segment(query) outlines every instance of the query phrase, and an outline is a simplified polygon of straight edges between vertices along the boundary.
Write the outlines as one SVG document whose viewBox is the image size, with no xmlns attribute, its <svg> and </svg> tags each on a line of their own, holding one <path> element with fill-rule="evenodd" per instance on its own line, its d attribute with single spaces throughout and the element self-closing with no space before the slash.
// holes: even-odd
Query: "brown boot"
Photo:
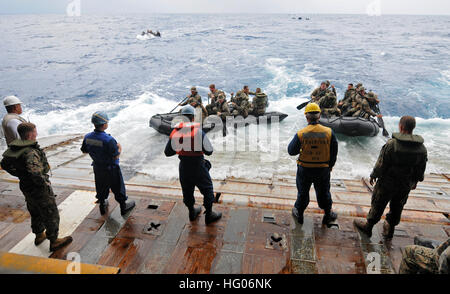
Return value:
<svg viewBox="0 0 450 294">
<path fill-rule="evenodd" d="M 42 232 L 38 234 L 36 234 L 36 237 L 34 243 L 37 247 L 39 245 L 44 241 L 45 241 L 47 237 L 45 231 Z"/>
<path fill-rule="evenodd" d="M 383 230 L 382 234 L 384 238 L 389 240 L 393 238 L 394 233 L 395 229 L 395 226 L 391 226 L 386 220 L 383 225 Z"/>
<path fill-rule="evenodd" d="M 60 239 L 59 238 L 53 241 L 50 241 L 50 251 L 55 251 L 71 243 L 73 240 L 71 236 L 68 236 Z"/>
<path fill-rule="evenodd" d="M 373 236 L 372 235 L 372 231 L 373 225 L 370 224 L 366 221 L 368 220 L 363 220 L 355 219 L 353 222 L 354 226 L 364 233 L 369 237 Z"/>
</svg>

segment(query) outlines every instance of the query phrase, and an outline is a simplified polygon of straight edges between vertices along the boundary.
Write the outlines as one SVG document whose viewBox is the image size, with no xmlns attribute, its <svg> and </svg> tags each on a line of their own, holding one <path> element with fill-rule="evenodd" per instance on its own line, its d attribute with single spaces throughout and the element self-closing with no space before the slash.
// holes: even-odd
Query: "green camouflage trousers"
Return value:
<svg viewBox="0 0 450 294">
<path fill-rule="evenodd" d="M 334 115 L 339 116 L 341 115 L 341 110 L 340 110 L 336 107 L 338 106 L 331 108 L 324 108 L 322 109 L 322 113 L 326 116 Z"/>
<path fill-rule="evenodd" d="M 409 245 L 404 248 L 403 255 L 399 270 L 399 274 L 406 274 L 427 273 L 438 274 L 438 260 L 439 256 L 437 255 L 436 250 L 421 246 L 415 245 Z"/>
<path fill-rule="evenodd" d="M 242 111 L 237 110 L 233 110 L 232 115 L 234 116 L 238 116 L 240 115 L 244 117 L 244 118 L 248 116 L 248 111 L 246 110 L 240 110 Z"/>
<path fill-rule="evenodd" d="M 24 193 L 27 206 L 27 208 L 31 216 L 31 226 L 33 234 L 38 234 L 43 232 L 45 229 L 48 240 L 53 240 L 57 239 L 59 231 L 59 223 L 60 219 L 58 209 L 55 201 L 55 197 L 50 187 L 49 186 L 50 192 L 47 188 L 45 192 L 37 193 L 39 192 L 33 192 L 32 194 Z"/>
<path fill-rule="evenodd" d="M 383 181 L 379 179 L 376 184 L 373 191 L 371 203 L 371 208 L 367 216 L 367 219 L 370 224 L 374 225 L 379 222 L 388 203 L 390 204 L 390 209 L 386 216 L 386 220 L 391 226 L 395 226 L 399 224 L 404 205 L 406 204 L 410 190 L 411 189 L 405 189 L 401 184 L 393 182 L 389 182 Z"/>
</svg>

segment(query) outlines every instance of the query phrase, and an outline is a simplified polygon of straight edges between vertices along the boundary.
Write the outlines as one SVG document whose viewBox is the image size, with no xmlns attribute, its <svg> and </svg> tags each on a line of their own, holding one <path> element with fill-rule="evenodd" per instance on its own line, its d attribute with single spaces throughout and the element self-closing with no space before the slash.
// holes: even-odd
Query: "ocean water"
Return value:
<svg viewBox="0 0 450 294">
<path fill-rule="evenodd" d="M 124 168 L 148 174 L 159 179 L 177 178 L 177 157 L 166 159 L 162 153 L 168 138 L 148 127 L 149 118 L 154 114 L 168 112 L 189 93 L 189 88 L 195 85 L 206 104 L 209 83 L 213 83 L 228 94 L 237 91 L 246 83 L 253 90 L 258 86 L 269 95 L 270 109 L 288 113 L 289 117 L 268 131 L 252 127 L 231 132 L 226 138 L 211 136 L 216 151 L 210 159 L 213 163 L 212 176 L 216 178 L 231 176 L 251 178 L 270 178 L 275 173 L 295 173 L 295 158 L 286 154 L 287 145 L 297 130 L 306 125 L 304 115 L 294 107 L 307 100 L 313 89 L 327 78 L 336 86 L 339 100 L 343 97 L 347 83 L 361 83 L 379 95 L 384 120 L 389 133 L 397 131 L 399 118 L 405 114 L 417 116 L 416 133 L 423 135 L 429 154 L 428 172 L 450 172 L 450 16 L 390 16 L 370 17 L 363 15 L 309 15 L 310 21 L 293 19 L 294 15 L 178 15 L 142 15 L 69 17 L 60 15 L 0 15 L 0 96 L 16 94 L 24 101 L 24 116 L 38 125 L 39 136 L 67 133 L 84 133 L 91 130 L 90 115 L 97 110 L 107 111 L 111 119 L 109 131 L 123 145 L 122 164 Z M 351 138 L 339 135 L 339 156 L 332 175 L 335 179 L 368 176 L 385 141 L 381 133 L 375 138 Z M 275 128 L 277 133 L 248 142 L 239 141 L 249 132 L 272 133 Z M 136 36 L 145 29 L 160 30 L 162 38 L 143 39 Z M 246 146 L 245 151 L 231 152 L 220 148 L 226 143 L 234 142 Z"/>
</svg>

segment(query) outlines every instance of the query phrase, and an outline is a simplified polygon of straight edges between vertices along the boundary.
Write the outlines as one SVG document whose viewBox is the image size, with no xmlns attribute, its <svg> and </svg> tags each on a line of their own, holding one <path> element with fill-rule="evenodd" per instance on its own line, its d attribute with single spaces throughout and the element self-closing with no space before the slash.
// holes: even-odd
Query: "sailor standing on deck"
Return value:
<svg viewBox="0 0 450 294">
<path fill-rule="evenodd" d="M 27 121 L 19 115 L 22 114 L 22 108 L 21 106 L 22 102 L 15 96 L 8 96 L 4 98 L 3 102 L 6 109 L 7 113 L 4 117 L 2 123 L 2 127 L 3 131 L 8 147 L 12 141 L 16 139 L 21 139 L 17 130 L 18 125 Z"/>
<path fill-rule="evenodd" d="M 34 243 L 37 247 L 48 238 L 50 245 L 49 250 L 53 252 L 67 245 L 72 242 L 72 237 L 68 236 L 63 238 L 58 238 L 59 232 L 60 217 L 48 173 L 50 168 L 45 152 L 41 149 L 36 140 L 37 136 L 37 130 L 34 124 L 25 122 L 20 124 L 17 128 L 20 138 L 12 141 L 3 156 L 1 163 L 1 167 L 10 174 L 19 178 L 19 187 L 25 197 L 26 205 L 31 217 L 31 226 L 32 232 L 36 235 Z"/>
<path fill-rule="evenodd" d="M 135 201 L 127 201 L 126 191 L 119 163 L 119 158 L 121 151 L 121 147 L 112 136 L 104 132 L 108 127 L 108 123 L 109 119 L 106 113 L 99 111 L 92 115 L 91 121 L 95 126 L 95 130 L 85 136 L 82 144 L 81 151 L 89 154 L 93 161 L 92 165 L 94 172 L 97 197 L 99 203 L 100 213 L 105 215 L 108 205 L 109 190 L 111 189 L 115 197 L 116 201 L 120 204 L 121 214 L 123 215 L 135 206 Z"/>
<path fill-rule="evenodd" d="M 197 186 L 204 198 L 203 204 L 206 210 L 205 221 L 207 225 L 221 219 L 222 213 L 217 213 L 212 210 L 214 199 L 213 184 L 209 173 L 210 163 L 204 159 L 204 154 L 210 156 L 214 150 L 209 140 L 201 128 L 199 123 L 193 122 L 195 111 L 192 106 L 188 105 L 182 108 L 181 114 L 189 118 L 189 122 L 183 122 L 176 125 L 165 148 L 165 155 L 168 157 L 178 154 L 180 159 L 179 168 L 179 178 L 183 194 L 183 201 L 189 210 L 189 218 L 191 222 L 197 218 L 201 211 L 201 207 L 195 207 L 194 189 Z"/>
<path fill-rule="evenodd" d="M 427 156 L 427 150 L 423 143 L 424 139 L 418 135 L 413 135 L 413 130 L 416 125 L 415 117 L 409 116 L 404 116 L 400 119 L 399 126 L 399 133 L 392 133 L 392 139 L 388 140 L 381 150 L 375 166 L 370 176 L 370 184 L 372 185 L 376 182 L 372 195 L 371 204 L 371 208 L 367 216 L 367 220 L 354 220 L 354 225 L 359 229 L 370 237 L 372 233 L 373 226 L 380 220 L 388 203 L 390 204 L 390 208 L 383 226 L 383 237 L 388 240 L 393 238 L 395 227 L 400 221 L 403 208 L 407 201 L 410 191 L 415 189 L 418 182 L 424 180 L 424 173 L 426 168 Z"/>
<path fill-rule="evenodd" d="M 312 183 L 314 185 L 318 204 L 325 212 L 322 222 L 324 224 L 329 224 L 337 219 L 337 214 L 332 211 L 332 201 L 330 191 L 330 173 L 336 161 L 338 150 L 338 144 L 335 136 L 333 132 L 330 128 L 317 124 L 320 117 L 320 107 L 315 103 L 309 103 L 305 109 L 305 115 L 308 122 L 308 126 L 297 132 L 288 147 L 288 151 L 289 155 L 299 155 L 297 162 L 298 163 L 296 181 L 298 192 L 297 199 L 292 210 L 293 216 L 297 219 L 300 224 L 303 224 L 303 214 L 309 203 L 309 191 Z"/>
</svg>

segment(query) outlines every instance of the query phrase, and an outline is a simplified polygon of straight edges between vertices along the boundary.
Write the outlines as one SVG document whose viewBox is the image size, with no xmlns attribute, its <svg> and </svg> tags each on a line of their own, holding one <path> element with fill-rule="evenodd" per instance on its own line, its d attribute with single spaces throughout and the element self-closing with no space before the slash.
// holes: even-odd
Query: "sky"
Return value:
<svg viewBox="0 0 450 294">
<path fill-rule="evenodd" d="M 69 3 L 80 2 L 80 14 L 104 14 L 149 13 L 271 13 L 314 14 L 318 13 L 339 14 L 365 14 L 371 12 L 380 12 L 377 14 L 409 14 L 432 15 L 450 15 L 450 0 L 445 0 L 0 0 L 0 14 L 65 14 Z"/>
</svg>

